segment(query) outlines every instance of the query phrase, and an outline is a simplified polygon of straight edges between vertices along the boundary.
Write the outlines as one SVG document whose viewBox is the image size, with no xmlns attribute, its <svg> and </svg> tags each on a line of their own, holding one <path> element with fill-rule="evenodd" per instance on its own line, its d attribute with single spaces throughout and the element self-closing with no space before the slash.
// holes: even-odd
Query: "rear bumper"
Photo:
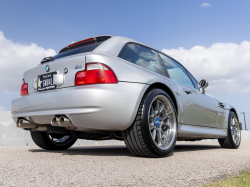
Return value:
<svg viewBox="0 0 250 187">
<path fill-rule="evenodd" d="M 11 106 L 12 117 L 15 122 L 20 118 L 24 118 L 36 124 L 50 124 L 52 119 L 56 115 L 66 115 L 71 121 L 76 128 L 85 129 L 112 130 L 124 130 L 131 125 L 136 115 L 142 97 L 149 85 L 134 83 L 120 82 L 117 84 L 101 84 L 67 88 L 31 94 L 14 100 L 12 101 Z"/>
</svg>

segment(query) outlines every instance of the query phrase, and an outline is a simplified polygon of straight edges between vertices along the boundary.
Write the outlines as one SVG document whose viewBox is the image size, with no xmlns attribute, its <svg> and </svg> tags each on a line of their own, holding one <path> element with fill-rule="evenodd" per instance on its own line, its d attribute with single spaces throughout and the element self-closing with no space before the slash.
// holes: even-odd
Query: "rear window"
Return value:
<svg viewBox="0 0 250 187">
<path fill-rule="evenodd" d="M 138 65 L 153 71 L 163 75 L 165 75 L 162 64 L 161 65 L 160 59 L 156 51 L 153 50 L 147 47 L 132 43 L 128 43 L 123 49 L 119 55 L 119 57 L 123 59 L 131 62 Z"/>
<path fill-rule="evenodd" d="M 54 61 L 56 59 L 62 58 L 68 56 L 74 55 L 82 53 L 91 52 L 102 43 L 104 42 L 98 42 L 93 44 L 92 44 L 81 47 L 68 51 L 61 53 L 58 54 L 53 57 Z"/>
</svg>

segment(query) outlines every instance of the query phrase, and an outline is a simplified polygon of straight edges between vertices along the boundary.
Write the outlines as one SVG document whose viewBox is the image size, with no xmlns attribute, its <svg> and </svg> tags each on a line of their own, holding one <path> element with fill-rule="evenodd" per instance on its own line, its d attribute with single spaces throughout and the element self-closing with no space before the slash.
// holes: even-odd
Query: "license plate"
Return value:
<svg viewBox="0 0 250 187">
<path fill-rule="evenodd" d="M 56 85 L 53 84 L 53 75 L 56 74 L 57 74 L 57 72 L 53 72 L 51 73 L 40 75 L 38 77 L 38 85 L 37 90 L 40 91 L 44 91 L 56 89 Z"/>
</svg>

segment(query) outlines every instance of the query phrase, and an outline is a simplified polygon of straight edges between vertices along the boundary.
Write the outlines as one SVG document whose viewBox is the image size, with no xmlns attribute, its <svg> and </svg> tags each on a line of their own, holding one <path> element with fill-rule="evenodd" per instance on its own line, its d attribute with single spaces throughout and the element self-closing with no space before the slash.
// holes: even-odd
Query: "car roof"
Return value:
<svg viewBox="0 0 250 187">
<path fill-rule="evenodd" d="M 94 52 L 95 51 L 103 52 L 111 54 L 115 56 L 118 56 L 120 52 L 125 45 L 125 44 L 130 42 L 135 43 L 137 43 L 148 47 L 153 49 L 153 48 L 137 41 L 132 39 L 120 36 L 112 36 L 112 37 L 104 42 L 96 48 L 95 48 Z"/>
<path fill-rule="evenodd" d="M 130 43 L 134 43 L 142 45 L 152 49 L 167 56 L 172 59 L 178 63 L 182 66 L 185 67 L 182 64 L 175 59 L 165 53 L 147 45 L 132 39 L 126 37 L 120 36 L 111 36 L 111 38 L 107 40 L 100 45 L 92 51 L 101 52 L 103 52 L 108 53 L 115 56 L 118 56 L 122 49 L 125 45 L 126 44 L 132 42 Z"/>
</svg>

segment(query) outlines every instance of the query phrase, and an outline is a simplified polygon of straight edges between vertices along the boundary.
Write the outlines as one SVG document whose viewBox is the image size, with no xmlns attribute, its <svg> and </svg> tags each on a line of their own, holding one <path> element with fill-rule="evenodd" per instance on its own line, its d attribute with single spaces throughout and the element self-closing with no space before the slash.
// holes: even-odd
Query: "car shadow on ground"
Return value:
<svg viewBox="0 0 250 187">
<path fill-rule="evenodd" d="M 39 152 L 56 153 L 62 153 L 62 155 L 77 155 L 96 156 L 133 156 L 126 147 L 126 146 L 121 145 L 117 146 L 118 145 L 115 145 L 111 146 L 79 146 L 71 147 L 70 149 L 66 150 L 51 151 L 47 150 L 39 149 L 29 149 L 30 152 Z"/>
<path fill-rule="evenodd" d="M 217 145 L 201 145 L 203 144 L 195 145 L 188 145 L 184 144 L 186 145 L 176 145 L 174 151 L 175 152 L 181 152 L 196 151 L 208 150 L 215 149 L 222 149 L 221 146 Z"/>
<path fill-rule="evenodd" d="M 127 156 L 132 157 L 135 155 L 132 155 L 126 147 L 127 146 L 119 145 L 108 146 L 104 145 L 106 146 L 76 146 L 71 148 L 67 150 L 51 151 L 40 149 L 29 149 L 30 152 L 37 153 L 41 152 L 46 153 L 60 153 L 63 155 L 77 155 L 96 156 Z M 173 154 L 168 155 L 171 156 L 176 152 L 183 152 L 198 151 L 216 149 L 220 149 L 221 147 L 217 145 L 176 145 L 175 150 L 174 148 Z"/>
</svg>

